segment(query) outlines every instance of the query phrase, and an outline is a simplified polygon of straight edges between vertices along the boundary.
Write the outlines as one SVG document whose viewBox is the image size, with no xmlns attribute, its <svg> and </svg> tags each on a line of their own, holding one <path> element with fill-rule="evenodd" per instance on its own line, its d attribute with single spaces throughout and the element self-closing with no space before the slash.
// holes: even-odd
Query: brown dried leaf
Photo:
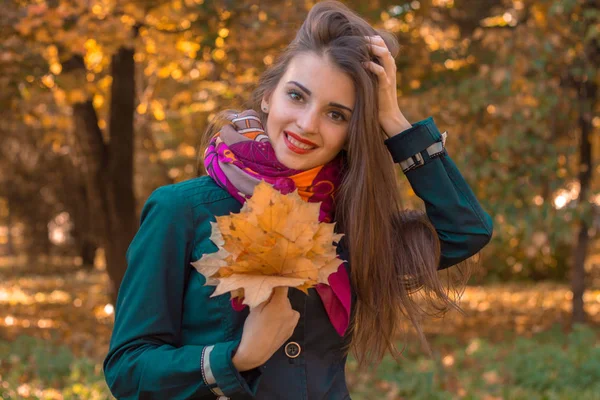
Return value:
<svg viewBox="0 0 600 400">
<path fill-rule="evenodd" d="M 318 283 L 328 283 L 328 276 L 336 271 L 341 262 L 337 257 L 336 248 L 333 242 L 338 242 L 343 235 L 334 233 L 335 223 L 322 223 L 318 221 L 320 203 L 307 203 L 295 191 L 287 195 L 283 195 L 266 183 L 262 181 L 255 189 L 253 195 L 243 206 L 240 213 L 217 217 L 215 223 L 211 223 L 212 228 L 211 239 L 218 247 L 218 252 L 204 255 L 192 265 L 207 278 L 207 285 L 213 285 L 217 287 L 212 297 L 229 292 L 235 297 L 245 297 L 243 302 L 252 308 L 267 300 L 275 287 L 295 287 L 305 292 Z"/>
</svg>

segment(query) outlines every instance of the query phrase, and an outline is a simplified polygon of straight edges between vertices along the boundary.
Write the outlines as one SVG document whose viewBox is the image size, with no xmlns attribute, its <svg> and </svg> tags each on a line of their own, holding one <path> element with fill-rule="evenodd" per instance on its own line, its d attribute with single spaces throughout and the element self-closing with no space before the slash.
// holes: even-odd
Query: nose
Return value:
<svg viewBox="0 0 600 400">
<path fill-rule="evenodd" d="M 311 134 L 318 133 L 319 127 L 319 115 L 318 110 L 311 109 L 307 109 L 303 112 L 301 112 L 297 119 L 296 123 L 301 130 L 306 134 Z"/>
</svg>

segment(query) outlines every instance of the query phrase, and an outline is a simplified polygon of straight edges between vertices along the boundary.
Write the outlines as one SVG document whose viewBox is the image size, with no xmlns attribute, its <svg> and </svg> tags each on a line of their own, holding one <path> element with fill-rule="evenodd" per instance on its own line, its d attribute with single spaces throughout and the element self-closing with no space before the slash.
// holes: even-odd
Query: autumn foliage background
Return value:
<svg viewBox="0 0 600 400">
<path fill-rule="evenodd" d="M 238 107 L 246 100 L 259 75 L 291 39 L 313 1 L 179 0 L 8 0 L 1 3 L 0 24 L 0 398 L 108 398 L 99 363 L 106 352 L 113 316 L 114 297 L 125 268 L 124 253 L 137 228 L 140 207 L 155 187 L 195 177 L 198 140 L 208 121 L 220 109 Z M 444 321 L 427 321 L 427 332 L 434 348 L 434 358 L 426 357 L 415 342 L 409 342 L 404 363 L 386 363 L 371 375 L 357 375 L 351 360 L 347 376 L 355 398 L 436 398 L 598 398 L 600 375 L 599 325 L 600 319 L 600 178 L 600 119 L 599 112 L 600 10 L 599 0 L 377 0 L 344 2 L 378 27 L 394 32 L 402 47 L 397 60 L 400 107 L 411 122 L 431 115 L 448 134 L 447 149 L 496 224 L 492 242 L 481 254 L 482 262 L 460 302 L 467 314 L 450 313 Z M 407 207 L 423 207 L 401 175 L 401 190 Z"/>
</svg>

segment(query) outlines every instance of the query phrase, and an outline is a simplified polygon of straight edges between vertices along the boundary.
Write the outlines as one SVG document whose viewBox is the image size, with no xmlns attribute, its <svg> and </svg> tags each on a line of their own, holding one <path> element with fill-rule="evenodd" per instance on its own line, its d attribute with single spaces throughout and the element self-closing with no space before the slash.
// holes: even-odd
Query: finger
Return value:
<svg viewBox="0 0 600 400">
<path fill-rule="evenodd" d="M 289 287 L 285 286 L 283 287 L 275 287 L 273 290 L 272 297 L 272 301 L 281 301 L 285 299 L 287 300 Z"/>
<path fill-rule="evenodd" d="M 271 295 L 270 293 L 269 298 L 261 303 L 260 304 L 264 306 L 265 306 L 273 301 L 274 298 L 278 288 L 274 288 L 271 291 Z"/>
<path fill-rule="evenodd" d="M 249 307 L 249 312 L 252 313 L 257 313 L 261 312 L 270 301 L 271 298 L 270 298 L 265 301 L 254 307 Z"/>
<path fill-rule="evenodd" d="M 368 40 L 370 45 L 373 45 L 384 48 L 390 55 L 392 55 L 386 43 L 382 37 L 380 36 L 365 36 Z"/>
<path fill-rule="evenodd" d="M 396 64 L 394 58 L 386 47 L 380 46 L 373 44 L 369 44 L 369 48 L 374 55 L 380 59 L 384 67 L 388 70 L 390 74 L 395 72 L 396 68 Z"/>
<path fill-rule="evenodd" d="M 385 79 L 387 75 L 386 76 L 385 68 L 382 66 L 374 62 L 370 61 L 368 62 L 364 62 L 362 63 L 365 68 L 376 74 L 379 78 L 380 79 Z"/>
<path fill-rule="evenodd" d="M 288 330 L 287 334 L 288 338 L 292 335 L 299 321 L 300 317 L 300 313 L 294 310 L 291 314 L 290 319 L 289 319 L 291 323 L 287 326 Z"/>
<path fill-rule="evenodd" d="M 296 326 L 298 322 L 300 317 L 300 313 L 299 312 L 294 310 L 292 316 L 293 314 L 293 320 L 295 321 L 294 326 L 294 327 Z"/>
<path fill-rule="evenodd" d="M 371 52 L 382 59 L 387 58 L 393 58 L 387 47 L 381 46 L 374 44 L 368 44 L 369 48 L 370 48 Z"/>
<path fill-rule="evenodd" d="M 292 325 L 288 326 L 288 327 L 285 332 L 284 335 L 286 337 L 284 341 L 289 339 L 294 333 L 297 326 L 297 321 Z"/>
<path fill-rule="evenodd" d="M 382 37 L 378 35 L 373 35 L 375 36 L 365 36 L 369 41 L 371 43 L 379 45 L 386 47 L 385 42 Z"/>
</svg>

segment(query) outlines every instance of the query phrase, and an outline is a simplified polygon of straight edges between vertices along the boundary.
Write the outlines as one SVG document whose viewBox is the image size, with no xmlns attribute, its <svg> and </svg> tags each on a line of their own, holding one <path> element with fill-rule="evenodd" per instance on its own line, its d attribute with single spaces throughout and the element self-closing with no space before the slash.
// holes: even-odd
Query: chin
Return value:
<svg viewBox="0 0 600 400">
<path fill-rule="evenodd" d="M 312 168 L 312 162 L 308 162 L 311 160 L 301 158 L 309 158 L 313 155 L 308 154 L 306 155 L 297 155 L 291 154 L 287 147 L 285 143 L 281 142 L 280 145 L 275 147 L 275 154 L 278 161 L 285 166 L 290 169 L 303 170 L 307 169 Z"/>
<path fill-rule="evenodd" d="M 300 162 L 297 160 L 293 160 L 288 157 L 286 158 L 280 159 L 280 162 L 288 168 L 298 170 L 306 170 L 312 168 L 312 165 L 309 164 L 304 162 Z"/>
</svg>

